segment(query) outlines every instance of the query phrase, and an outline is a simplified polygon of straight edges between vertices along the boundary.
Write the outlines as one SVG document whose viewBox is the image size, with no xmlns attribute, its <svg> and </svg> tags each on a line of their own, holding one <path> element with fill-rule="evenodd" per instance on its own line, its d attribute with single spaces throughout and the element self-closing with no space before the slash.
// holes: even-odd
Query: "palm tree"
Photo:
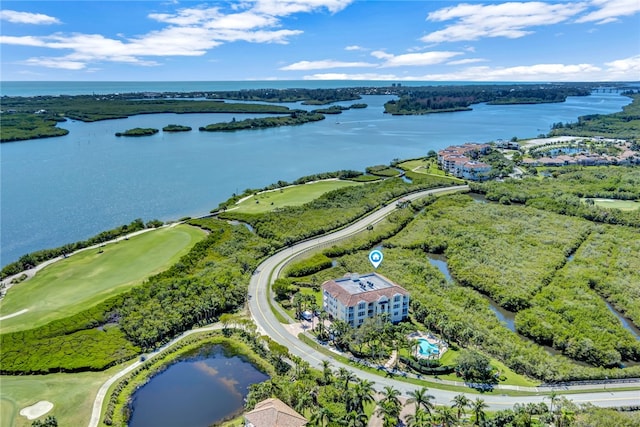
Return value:
<svg viewBox="0 0 640 427">
<path fill-rule="evenodd" d="M 388 401 L 380 401 L 377 408 L 375 414 L 383 418 L 383 427 L 396 427 L 398 423 L 399 419 L 399 415 L 401 411 L 401 406 L 395 406 L 392 402 Z"/>
<path fill-rule="evenodd" d="M 356 378 L 355 374 L 352 372 L 346 369 L 341 367 L 338 371 L 338 376 L 340 380 L 344 382 L 344 389 L 345 393 L 348 390 L 349 382 L 355 380 Z"/>
<path fill-rule="evenodd" d="M 312 413 L 310 419 L 310 423 L 312 426 L 323 427 L 327 425 L 331 419 L 333 415 L 330 410 L 324 407 L 317 407 Z"/>
<path fill-rule="evenodd" d="M 484 411 L 488 406 L 484 401 L 484 400 L 480 398 L 476 398 L 476 400 L 472 402 L 471 407 L 473 413 L 475 418 L 474 425 L 478 425 L 486 419 L 486 415 Z"/>
<path fill-rule="evenodd" d="M 375 413 L 383 417 L 383 425 L 386 427 L 396 427 L 402 407 L 402 405 L 399 399 L 400 391 L 388 385 L 384 387 L 382 393 L 383 397 L 378 403 L 378 408 Z"/>
<path fill-rule="evenodd" d="M 322 360 L 322 377 L 323 385 L 327 385 L 331 383 L 333 379 L 333 372 L 331 368 L 331 362 L 327 360 Z"/>
<path fill-rule="evenodd" d="M 457 422 L 456 417 L 452 408 L 445 406 L 440 406 L 435 409 L 437 419 L 442 427 L 450 427 L 454 426 Z"/>
<path fill-rule="evenodd" d="M 549 411 L 550 415 L 553 415 L 554 411 L 554 405 L 557 403 L 558 399 L 558 395 L 556 391 L 551 391 L 551 393 L 547 396 L 550 401 L 550 407 Z"/>
<path fill-rule="evenodd" d="M 366 427 L 368 422 L 368 416 L 362 412 L 350 411 L 340 420 L 340 425 L 347 427 Z"/>
<path fill-rule="evenodd" d="M 459 394 L 454 397 L 452 407 L 457 409 L 457 417 L 459 422 L 462 416 L 466 414 L 465 409 L 471 405 L 471 401 L 463 394 Z"/>
<path fill-rule="evenodd" d="M 418 408 L 414 414 L 409 414 L 405 417 L 405 421 L 408 427 L 430 427 L 432 423 L 432 416 L 424 410 L 422 408 Z"/>
<path fill-rule="evenodd" d="M 353 399 L 350 405 L 352 410 L 354 410 L 357 412 L 364 412 L 364 406 L 365 404 L 374 402 L 374 395 L 376 391 L 373 386 L 374 382 L 364 379 L 356 382 L 352 390 L 352 395 Z"/>
<path fill-rule="evenodd" d="M 416 415 L 418 411 L 422 407 L 429 415 L 431 412 L 434 408 L 434 403 L 430 400 L 435 399 L 435 396 L 428 394 L 428 387 L 422 387 L 422 388 L 410 391 L 408 394 L 410 397 L 407 401 L 407 403 L 415 403 L 415 411 Z"/>
</svg>

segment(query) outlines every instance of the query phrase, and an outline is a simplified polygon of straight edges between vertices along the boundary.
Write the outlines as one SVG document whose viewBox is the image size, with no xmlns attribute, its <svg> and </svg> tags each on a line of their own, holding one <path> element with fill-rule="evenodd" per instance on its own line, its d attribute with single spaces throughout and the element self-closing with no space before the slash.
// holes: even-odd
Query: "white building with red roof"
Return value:
<svg viewBox="0 0 640 427">
<path fill-rule="evenodd" d="M 328 281 L 322 284 L 323 300 L 323 309 L 334 319 L 343 320 L 353 327 L 360 326 L 365 319 L 386 314 L 391 322 L 396 323 L 407 318 L 410 298 L 409 292 L 382 275 L 375 273 L 370 273 L 363 275 L 353 274 L 342 278 Z"/>
</svg>

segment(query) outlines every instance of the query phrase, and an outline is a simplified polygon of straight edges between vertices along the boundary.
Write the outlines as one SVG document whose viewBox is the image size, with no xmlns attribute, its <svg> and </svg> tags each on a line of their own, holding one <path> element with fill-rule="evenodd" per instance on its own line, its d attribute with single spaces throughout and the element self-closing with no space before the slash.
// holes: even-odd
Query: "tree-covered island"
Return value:
<svg viewBox="0 0 640 427">
<path fill-rule="evenodd" d="M 184 92 L 134 93 L 98 95 L 16 97 L 2 96 L 2 110 L 0 116 L 1 135 L 0 142 L 6 142 L 66 135 L 68 131 L 55 126 L 57 122 L 67 119 L 89 122 L 130 117 L 137 114 L 184 113 L 293 114 L 288 107 L 263 103 L 301 102 L 306 105 L 322 105 L 360 99 L 364 95 L 391 95 L 399 97 L 386 103 L 384 112 L 394 115 L 421 114 L 469 110 L 472 104 L 484 102 L 492 104 L 509 104 L 563 102 L 567 96 L 586 96 L 599 85 L 592 83 L 557 83 L 541 85 L 524 84 L 514 85 L 483 85 L 406 87 L 398 85 L 383 87 L 363 87 L 328 89 L 268 89 L 214 92 Z M 317 113 L 335 114 L 347 107 L 333 106 L 326 109 L 316 110 Z M 365 108 L 367 104 L 357 103 L 347 108 Z M 224 99 L 244 101 L 240 103 L 224 102 Z M 264 104 L 252 104 L 245 101 L 258 102 Z"/>
<path fill-rule="evenodd" d="M 159 132 L 159 130 L 154 128 L 133 128 L 123 132 L 117 132 L 114 136 L 121 137 L 121 136 L 130 137 L 150 136 Z"/>
</svg>

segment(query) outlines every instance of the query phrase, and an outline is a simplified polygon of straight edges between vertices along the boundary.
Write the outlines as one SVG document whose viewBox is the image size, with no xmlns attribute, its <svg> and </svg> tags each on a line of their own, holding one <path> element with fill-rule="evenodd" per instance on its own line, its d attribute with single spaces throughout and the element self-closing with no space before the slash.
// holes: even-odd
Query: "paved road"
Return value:
<svg viewBox="0 0 640 427">
<path fill-rule="evenodd" d="M 391 204 L 339 231 L 300 243 L 277 253 L 260 264 L 249 285 L 249 308 L 260 332 L 269 336 L 279 343 L 286 346 L 291 353 L 310 363 L 312 367 L 320 368 L 323 360 L 329 360 L 335 368 L 344 367 L 355 373 L 358 377 L 375 382 L 379 391 L 385 385 L 391 385 L 406 395 L 410 391 L 419 387 L 412 384 L 391 378 L 382 377 L 339 362 L 315 350 L 287 331 L 274 315 L 270 306 L 270 296 L 267 292 L 269 281 L 275 279 L 287 261 L 306 251 L 326 245 L 354 234 L 379 221 L 396 209 L 395 204 Z M 621 391 L 605 390 L 598 392 L 565 394 L 565 396 L 577 403 L 591 403 L 597 406 L 606 407 L 640 405 L 640 391 Z M 514 397 L 502 395 L 487 395 L 482 397 L 492 410 L 511 408 L 515 403 L 544 402 L 544 395 Z M 435 389 L 430 385 L 430 393 L 436 397 L 436 403 L 450 405 L 452 398 L 461 393 Z M 467 190 L 466 186 L 429 190 L 406 196 L 405 199 L 413 200 L 432 194 L 436 194 L 454 190 Z M 469 399 L 475 399 L 478 394 L 468 394 Z M 626 385 L 640 387 L 640 382 Z"/>
</svg>

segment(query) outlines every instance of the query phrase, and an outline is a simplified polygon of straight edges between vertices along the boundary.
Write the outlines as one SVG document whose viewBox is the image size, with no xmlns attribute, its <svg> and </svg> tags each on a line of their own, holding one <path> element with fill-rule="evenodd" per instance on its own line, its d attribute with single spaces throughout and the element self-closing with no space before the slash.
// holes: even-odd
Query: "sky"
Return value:
<svg viewBox="0 0 640 427">
<path fill-rule="evenodd" d="M 144 81 L 343 80 L 434 81 L 640 81 L 640 0 L 525 1 L 425 0 L 271 0 L 219 1 L 56 1 L 2 0 L 0 15 L 0 81 Z"/>
</svg>

